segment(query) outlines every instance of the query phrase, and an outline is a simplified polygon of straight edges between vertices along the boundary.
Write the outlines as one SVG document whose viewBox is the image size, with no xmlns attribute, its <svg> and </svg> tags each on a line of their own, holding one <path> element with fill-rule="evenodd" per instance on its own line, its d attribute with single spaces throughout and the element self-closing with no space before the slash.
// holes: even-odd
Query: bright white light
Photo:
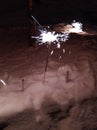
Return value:
<svg viewBox="0 0 97 130">
<path fill-rule="evenodd" d="M 52 56 L 54 52 L 54 51 L 52 49 L 51 54 Z"/>
<path fill-rule="evenodd" d="M 49 32 L 45 31 L 41 31 L 43 32 L 40 34 L 40 36 L 42 39 L 42 43 L 49 43 L 53 42 L 58 41 L 57 36 L 58 38 L 58 34 L 54 34 L 56 33 L 54 32 L 47 31 Z"/>
<path fill-rule="evenodd" d="M 57 45 L 57 48 L 61 48 L 59 47 L 61 46 L 59 42 Z"/>
<path fill-rule="evenodd" d="M 0 79 L 0 82 L 5 86 L 7 86 L 5 82 L 3 81 L 5 80 Z"/>
<path fill-rule="evenodd" d="M 66 40 L 68 40 L 69 35 L 66 33 L 62 33 L 58 34 L 57 32 L 57 35 L 54 31 L 52 32 L 45 30 L 47 31 L 41 30 L 40 29 L 41 34 L 40 35 L 36 37 L 32 36 L 32 38 L 36 38 L 38 43 L 40 44 L 38 45 L 45 44 L 49 44 L 53 43 L 51 42 L 56 43 L 58 49 L 59 48 L 60 48 L 61 45 L 59 44 L 62 42 L 66 42 Z"/>
<path fill-rule="evenodd" d="M 73 26 L 69 29 L 69 33 L 82 33 L 83 32 L 82 27 L 82 23 L 78 22 L 76 22 L 74 21 L 71 25 Z"/>
</svg>

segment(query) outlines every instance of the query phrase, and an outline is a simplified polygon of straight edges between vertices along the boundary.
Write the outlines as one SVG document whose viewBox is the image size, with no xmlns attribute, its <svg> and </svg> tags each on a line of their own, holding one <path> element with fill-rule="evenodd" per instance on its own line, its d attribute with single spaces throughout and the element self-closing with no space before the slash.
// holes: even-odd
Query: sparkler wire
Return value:
<svg viewBox="0 0 97 130">
<path fill-rule="evenodd" d="M 43 28 L 41 24 L 39 23 L 35 17 L 31 15 L 31 18 L 36 22 L 39 27 L 43 30 Z"/>
<path fill-rule="evenodd" d="M 51 48 L 51 44 L 49 44 L 48 47 L 47 55 L 46 60 L 45 68 L 44 73 L 44 77 L 43 82 L 45 82 L 45 79 L 48 66 L 48 62 L 50 53 Z"/>
</svg>

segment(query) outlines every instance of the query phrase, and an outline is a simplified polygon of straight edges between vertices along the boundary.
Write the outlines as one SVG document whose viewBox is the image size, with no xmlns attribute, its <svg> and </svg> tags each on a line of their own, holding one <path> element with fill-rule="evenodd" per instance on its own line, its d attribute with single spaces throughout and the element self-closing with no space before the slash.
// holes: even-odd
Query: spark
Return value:
<svg viewBox="0 0 97 130">
<path fill-rule="evenodd" d="M 35 38 L 37 43 L 38 43 L 38 45 L 46 44 L 48 48 L 46 61 L 44 73 L 44 78 L 43 82 L 45 81 L 46 73 L 48 65 L 48 63 L 49 55 L 53 55 L 54 51 L 55 50 L 49 51 L 51 50 L 51 46 L 52 42 L 54 44 L 56 44 L 56 46 L 59 50 L 61 48 L 61 44 L 67 41 L 69 37 L 69 34 L 72 33 L 81 33 L 83 32 L 82 27 L 82 23 L 73 21 L 74 22 L 70 25 L 63 26 L 63 30 L 65 31 L 63 31 L 59 33 L 58 33 L 55 31 L 50 31 L 50 27 L 48 25 L 47 28 L 43 28 L 36 19 L 32 16 L 32 17 L 37 24 L 40 28 L 39 31 L 41 33 L 37 36 L 33 36 L 30 38 Z M 60 54 L 59 59 L 60 60 L 61 60 L 62 56 Z M 65 49 L 63 49 L 63 53 L 65 53 Z M 70 56 L 71 52 L 69 52 L 69 54 Z"/>
<path fill-rule="evenodd" d="M 51 54 L 52 56 L 54 52 L 54 51 L 52 49 Z"/>
<path fill-rule="evenodd" d="M 65 51 L 67 50 L 63 49 L 63 53 L 67 52 Z"/>
<path fill-rule="evenodd" d="M 87 33 L 83 31 L 83 24 L 81 22 L 77 22 L 74 20 L 71 24 L 67 24 L 66 27 L 65 25 L 63 30 L 65 30 L 62 32 L 66 32 L 70 34 L 70 33 L 74 33 L 82 35 L 84 34 L 88 34 Z"/>
<path fill-rule="evenodd" d="M 3 81 L 5 80 L 0 79 L 0 82 L 5 86 L 7 86 L 5 82 Z"/>
</svg>

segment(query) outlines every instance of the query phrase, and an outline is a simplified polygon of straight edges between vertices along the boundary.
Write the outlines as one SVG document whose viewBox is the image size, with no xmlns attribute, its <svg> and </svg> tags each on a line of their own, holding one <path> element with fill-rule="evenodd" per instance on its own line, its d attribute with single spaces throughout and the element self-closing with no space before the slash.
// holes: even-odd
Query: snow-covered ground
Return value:
<svg viewBox="0 0 97 130">
<path fill-rule="evenodd" d="M 45 72 L 46 61 L 47 55 L 47 50 L 48 48 L 44 45 L 33 47 L 28 47 L 28 32 L 26 27 L 22 28 L 6 28 L 0 29 L 0 88 L 0 123 L 6 122 L 10 125 L 3 130 L 26 130 L 30 129 L 37 130 L 43 130 L 50 129 L 55 130 L 55 122 L 61 118 L 65 119 L 64 113 L 66 114 L 70 107 L 75 105 L 73 104 L 78 104 L 84 100 L 91 99 L 92 97 L 96 97 L 97 84 L 97 36 L 80 36 L 75 34 L 70 36 L 70 38 L 67 42 L 62 44 L 61 48 L 59 49 L 52 45 L 50 50 L 54 50 L 53 55 L 50 55 L 48 61 L 48 67 L 46 73 Z M 19 121 L 15 124 L 15 116 L 18 121 L 18 113 L 20 118 L 23 111 L 25 116 L 22 120 L 28 122 L 28 127 L 24 125 L 24 123 L 19 124 Z M 54 117 L 51 115 L 55 112 L 56 116 Z M 72 128 L 68 126 L 72 130 L 77 127 Z M 29 113 L 31 110 L 31 116 Z M 35 122 L 32 125 L 31 122 Z M 61 127 L 60 130 L 64 130 Z M 78 129 L 80 130 L 80 125 Z M 24 113 L 28 112 L 28 114 Z M 68 123 L 68 118 L 67 121 Z"/>
</svg>

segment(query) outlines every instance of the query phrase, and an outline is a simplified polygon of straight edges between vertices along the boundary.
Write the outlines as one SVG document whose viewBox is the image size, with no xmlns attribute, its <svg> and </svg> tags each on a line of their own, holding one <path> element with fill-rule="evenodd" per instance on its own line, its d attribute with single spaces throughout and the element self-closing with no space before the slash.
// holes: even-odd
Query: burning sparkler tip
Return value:
<svg viewBox="0 0 97 130">
<path fill-rule="evenodd" d="M 75 22 L 77 21 L 75 20 L 74 19 L 71 25 L 67 25 L 63 28 L 65 28 L 64 31 L 65 32 L 57 33 L 54 31 L 48 31 L 50 27 L 48 25 L 47 28 L 43 28 L 36 19 L 32 16 L 32 17 L 41 28 L 39 29 L 40 33 L 40 35 L 35 37 L 35 36 L 30 37 L 32 38 L 36 38 L 37 41 L 36 42 L 40 44 L 38 45 L 45 44 L 50 45 L 52 43 L 56 44 L 58 49 L 59 48 L 61 47 L 61 43 L 66 42 L 68 40 L 70 32 L 71 33 L 76 33 L 81 35 L 86 34 L 82 29 L 83 24 L 79 22 Z M 64 51 L 63 53 L 65 53 Z"/>
</svg>

